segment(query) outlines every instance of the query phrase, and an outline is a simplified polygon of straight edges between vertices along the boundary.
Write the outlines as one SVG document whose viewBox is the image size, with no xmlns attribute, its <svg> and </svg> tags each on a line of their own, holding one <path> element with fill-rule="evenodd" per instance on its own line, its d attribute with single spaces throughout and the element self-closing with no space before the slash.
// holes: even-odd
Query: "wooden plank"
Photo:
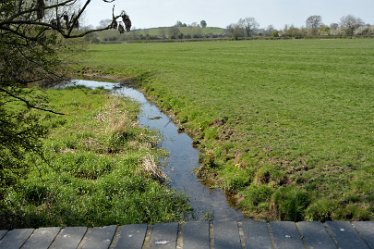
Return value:
<svg viewBox="0 0 374 249">
<path fill-rule="evenodd" d="M 3 238 L 0 242 L 0 249 L 19 249 L 25 242 L 30 236 L 34 230 L 35 229 L 16 229 L 9 231 Z"/>
<path fill-rule="evenodd" d="M 186 249 L 209 249 L 210 247 L 210 238 L 209 233 L 210 227 L 208 222 L 189 222 L 184 225 L 183 230 L 183 248 Z"/>
<path fill-rule="evenodd" d="M 268 228 L 268 224 L 265 222 L 261 221 L 257 221 L 247 220 L 248 221 L 243 221 L 243 227 L 246 249 L 273 249 L 272 242 Z"/>
<path fill-rule="evenodd" d="M 271 222 L 270 225 L 272 232 L 274 240 L 275 248 L 280 249 L 299 249 L 304 248 L 303 241 L 302 243 L 301 237 L 297 230 L 296 224 L 293 222 L 283 221 L 285 222 Z"/>
<path fill-rule="evenodd" d="M 51 244 L 61 229 L 57 227 L 51 227 L 49 228 L 40 228 L 35 230 L 23 246 L 22 249 L 48 249 Z"/>
<path fill-rule="evenodd" d="M 335 239 L 338 245 L 339 249 L 368 249 L 368 247 L 364 242 L 362 239 L 360 239 L 357 233 L 349 222 L 339 222 L 327 221 L 326 224 L 330 232 Z"/>
<path fill-rule="evenodd" d="M 158 248 L 167 249 L 175 249 L 176 247 L 177 236 L 178 228 L 178 224 L 176 223 L 170 223 L 166 224 L 157 224 L 153 226 L 153 230 L 152 231 L 150 248 L 153 249 L 160 249 Z"/>
<path fill-rule="evenodd" d="M 84 236 L 88 228 L 84 227 L 68 227 L 63 229 L 62 229 L 51 246 L 50 249 L 76 249 Z"/>
<path fill-rule="evenodd" d="M 9 230 L 0 230 L 0 240 L 3 238 L 8 231 Z"/>
<path fill-rule="evenodd" d="M 337 247 L 335 243 L 326 230 L 322 223 L 318 222 L 298 222 L 297 225 L 305 243 L 307 246 L 307 248 L 316 249 L 336 249 Z"/>
<path fill-rule="evenodd" d="M 237 222 L 233 221 L 229 221 L 225 222 L 215 222 L 214 225 L 214 245 L 216 249 L 241 249 L 241 245 L 238 226 Z"/>
<path fill-rule="evenodd" d="M 359 234 L 362 239 L 368 244 L 371 249 L 374 249 L 374 222 L 353 222 L 354 227 L 355 227 Z"/>
<path fill-rule="evenodd" d="M 137 249 L 141 249 L 143 245 L 147 230 L 147 225 L 141 224 L 139 225 L 129 225 L 121 226 L 119 229 L 119 239 L 115 248 Z"/>
<path fill-rule="evenodd" d="M 116 226 L 114 225 L 112 226 L 98 227 L 90 229 L 88 231 L 85 236 L 83 240 L 84 240 L 83 244 L 82 249 L 108 249 L 111 243 L 114 236 L 116 230 Z"/>
</svg>

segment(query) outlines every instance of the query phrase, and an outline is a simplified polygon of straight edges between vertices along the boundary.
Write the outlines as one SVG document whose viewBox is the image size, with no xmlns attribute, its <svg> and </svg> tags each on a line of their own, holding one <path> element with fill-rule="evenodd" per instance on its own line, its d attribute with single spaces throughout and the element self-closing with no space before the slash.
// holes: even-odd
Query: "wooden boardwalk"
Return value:
<svg viewBox="0 0 374 249">
<path fill-rule="evenodd" d="M 249 220 L 240 222 L 232 221 L 210 223 L 206 222 L 188 222 L 184 224 L 171 223 L 167 224 L 111 226 L 93 228 L 79 227 L 53 228 L 0 230 L 0 249 L 6 249 L 112 249 L 116 248 L 131 249 L 304 249 L 374 249 L 374 222 L 328 222 L 324 223 L 316 222 L 273 222 L 269 223 Z"/>
</svg>

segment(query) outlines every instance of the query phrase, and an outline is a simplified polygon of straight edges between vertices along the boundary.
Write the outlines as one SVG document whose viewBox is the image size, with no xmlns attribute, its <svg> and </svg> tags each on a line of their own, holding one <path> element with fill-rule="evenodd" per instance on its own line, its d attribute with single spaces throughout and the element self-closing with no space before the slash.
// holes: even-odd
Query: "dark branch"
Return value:
<svg viewBox="0 0 374 249">
<path fill-rule="evenodd" d="M 26 104 L 28 108 L 36 109 L 39 110 L 43 111 L 48 112 L 59 115 L 65 115 L 64 113 L 56 112 L 52 110 L 39 107 L 38 107 L 31 103 L 27 100 L 10 92 L 5 89 L 1 87 L 0 86 L 0 91 L 1 91 L 12 97 L 21 101 Z"/>
<path fill-rule="evenodd" d="M 8 17 L 8 21 L 14 20 L 15 19 L 26 14 L 29 14 L 34 13 L 38 11 L 38 8 L 32 8 L 21 11 L 22 7 L 22 3 L 20 3 L 19 10 L 20 11 L 9 18 Z M 73 4 L 77 2 L 77 0 L 69 0 L 53 5 L 47 6 L 43 9 L 46 10 L 52 9 L 68 5 L 69 4 Z"/>
<path fill-rule="evenodd" d="M 67 34 L 69 37 L 71 34 L 71 33 L 73 30 L 75 26 L 75 25 L 78 21 L 81 16 L 89 4 L 90 4 L 91 0 L 87 0 L 85 4 L 82 9 L 81 9 L 77 15 L 72 21 L 71 27 L 70 28 Z"/>
</svg>

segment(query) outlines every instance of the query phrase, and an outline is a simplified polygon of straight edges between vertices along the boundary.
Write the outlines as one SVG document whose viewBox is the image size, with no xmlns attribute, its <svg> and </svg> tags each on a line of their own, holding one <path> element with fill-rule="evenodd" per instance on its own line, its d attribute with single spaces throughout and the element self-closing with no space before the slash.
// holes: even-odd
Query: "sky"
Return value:
<svg viewBox="0 0 374 249">
<path fill-rule="evenodd" d="M 312 15 L 321 15 L 324 24 L 339 23 L 340 17 L 350 14 L 360 18 L 366 23 L 374 24 L 374 0 L 115 0 L 117 15 L 122 10 L 126 10 L 132 21 L 133 27 L 140 28 L 145 28 L 165 26 L 173 26 L 178 20 L 188 24 L 195 22 L 200 23 L 201 20 L 205 20 L 209 26 L 226 28 L 229 24 L 236 23 L 240 18 L 253 17 L 260 23 L 260 27 L 266 27 L 272 25 L 277 28 L 282 28 L 286 25 L 305 26 L 305 20 Z M 113 4 L 104 3 L 102 0 L 94 0 L 88 8 L 85 17 L 85 25 L 89 25 L 98 26 L 100 20 L 111 18 L 111 11 Z"/>
</svg>

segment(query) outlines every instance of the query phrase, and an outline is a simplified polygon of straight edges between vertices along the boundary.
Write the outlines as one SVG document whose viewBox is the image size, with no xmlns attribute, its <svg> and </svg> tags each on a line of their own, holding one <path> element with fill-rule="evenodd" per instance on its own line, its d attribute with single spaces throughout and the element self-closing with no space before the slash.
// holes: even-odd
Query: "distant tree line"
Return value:
<svg viewBox="0 0 374 249">
<path fill-rule="evenodd" d="M 152 29 L 134 29 L 130 32 L 120 36 L 117 32 L 110 31 L 98 34 L 92 34 L 86 38 L 90 42 L 100 43 L 121 42 L 135 40 L 179 40 L 222 39 L 289 39 L 318 38 L 329 37 L 333 38 L 356 37 L 374 37 L 374 25 L 366 24 L 361 18 L 351 15 L 343 16 L 337 23 L 325 24 L 320 15 L 313 15 L 306 18 L 305 23 L 302 27 L 297 27 L 293 25 L 286 25 L 279 30 L 272 25 L 262 29 L 254 17 L 240 18 L 237 23 L 230 24 L 225 29 L 213 28 L 209 28 L 205 20 L 188 24 L 178 20 L 176 24 L 170 27 L 163 27 Z M 97 28 L 104 27 L 110 23 L 110 19 L 106 20 L 102 20 Z"/>
<path fill-rule="evenodd" d="M 274 26 L 270 25 L 266 28 L 258 28 L 259 26 L 258 22 L 252 17 L 248 17 L 243 19 L 239 19 L 237 23 L 227 26 L 226 31 L 226 35 L 234 39 L 241 39 L 259 37 L 288 38 L 302 38 L 325 37 L 344 37 L 367 36 L 374 36 L 374 25 L 367 24 L 360 18 L 351 15 L 343 16 L 338 23 L 324 24 L 321 15 L 312 15 L 307 18 L 305 22 L 305 26 L 299 27 L 292 25 L 285 25 L 283 29 L 275 29 Z"/>
<path fill-rule="evenodd" d="M 206 28 L 207 26 L 207 22 L 205 20 L 201 20 L 200 23 L 194 22 L 189 25 L 185 23 L 180 22 L 182 21 L 177 21 L 177 23 L 173 26 L 176 27 L 197 27 Z"/>
</svg>

